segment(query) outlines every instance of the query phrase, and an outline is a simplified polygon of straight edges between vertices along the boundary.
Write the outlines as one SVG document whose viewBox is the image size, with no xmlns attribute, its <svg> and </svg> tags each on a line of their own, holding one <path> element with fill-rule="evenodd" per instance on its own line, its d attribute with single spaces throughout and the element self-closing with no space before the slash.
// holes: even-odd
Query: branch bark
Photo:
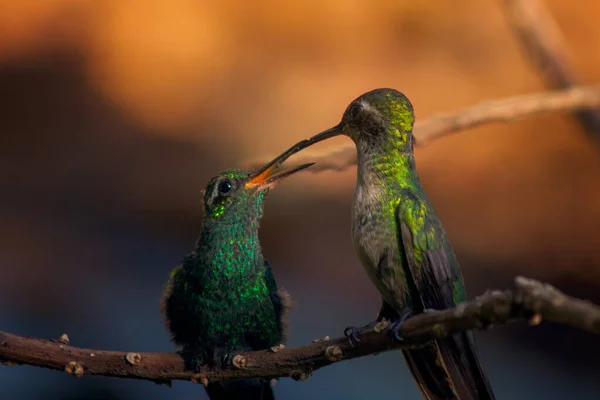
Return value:
<svg viewBox="0 0 600 400">
<path fill-rule="evenodd" d="M 416 139 L 416 146 L 423 146 L 436 139 L 461 131 L 494 122 L 510 122 L 536 115 L 576 110 L 600 106 L 600 85 L 594 86 L 583 86 L 564 90 L 543 92 L 506 98 L 498 100 L 489 101 L 454 112 L 436 115 L 416 122 L 413 132 Z M 325 153 L 317 154 L 305 151 L 293 160 L 287 161 L 286 165 L 290 167 L 296 166 L 309 162 L 317 163 L 308 171 L 317 172 L 329 170 L 342 171 L 356 164 L 356 150 L 354 145 L 348 145 Z M 257 168 L 269 162 L 273 157 L 268 157 L 248 163 L 250 168 Z"/>
<path fill-rule="evenodd" d="M 527 320 L 534 326 L 545 320 L 563 324 L 596 334 L 600 334 L 600 306 L 568 296 L 550 285 L 522 277 L 516 277 L 514 289 L 503 291 L 489 291 L 474 300 L 459 304 L 456 308 L 440 311 L 431 311 L 409 318 L 402 327 L 401 333 L 406 340 L 400 345 L 389 337 L 384 323 L 361 336 L 361 342 L 353 348 L 345 337 L 330 340 L 326 338 L 302 347 L 241 353 L 234 357 L 234 366 L 219 368 L 203 367 L 198 374 L 185 370 L 183 361 L 176 353 L 132 353 L 85 349 L 62 344 L 58 341 L 20 336 L 0 331 L 0 361 L 7 365 L 28 365 L 64 371 L 76 376 L 91 375 L 148 380 L 169 385 L 172 380 L 186 380 L 206 384 L 211 381 L 233 378 L 246 378 L 255 377 L 266 378 L 291 377 L 298 380 L 305 380 L 314 371 L 340 361 L 423 344 L 432 337 L 443 337 L 455 332 L 474 329 L 486 329 L 493 325 L 501 325 L 520 320 Z"/>
<path fill-rule="evenodd" d="M 537 0 L 502 0 L 503 8 L 509 25 L 513 31 L 524 53 L 528 58 L 532 65 L 541 71 L 543 80 L 547 87 L 555 89 L 565 89 L 578 86 L 581 82 L 575 69 L 572 57 L 558 26 L 542 2 Z M 579 109 L 574 114 L 578 121 L 591 137 L 600 141 L 600 111 L 596 109 Z"/>
</svg>

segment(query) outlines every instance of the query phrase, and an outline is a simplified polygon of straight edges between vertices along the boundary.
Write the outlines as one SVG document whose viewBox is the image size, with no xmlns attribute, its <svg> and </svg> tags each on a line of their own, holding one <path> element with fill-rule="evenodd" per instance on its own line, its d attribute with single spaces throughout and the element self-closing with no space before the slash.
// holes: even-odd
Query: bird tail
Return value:
<svg viewBox="0 0 600 400">
<path fill-rule="evenodd" d="M 471 332 L 461 332 L 442 339 L 437 339 L 423 348 L 404 350 L 403 353 L 412 374 L 424 398 L 428 400 L 456 399 L 465 400 L 495 400 L 494 394 L 479 360 L 476 350 L 473 336 Z"/>
<path fill-rule="evenodd" d="M 273 400 L 275 399 L 272 387 L 268 381 L 257 379 L 245 379 L 243 380 L 233 380 L 209 384 L 206 389 L 208 395 L 211 400 Z"/>
</svg>

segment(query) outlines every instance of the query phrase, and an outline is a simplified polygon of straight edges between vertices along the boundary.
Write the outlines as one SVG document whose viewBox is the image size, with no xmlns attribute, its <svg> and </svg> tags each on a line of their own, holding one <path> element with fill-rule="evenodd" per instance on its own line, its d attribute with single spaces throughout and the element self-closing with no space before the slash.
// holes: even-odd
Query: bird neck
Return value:
<svg viewBox="0 0 600 400">
<path fill-rule="evenodd" d="M 196 253 L 204 260 L 203 264 L 210 270 L 218 276 L 232 277 L 234 275 L 247 275 L 264 263 L 258 233 L 261 216 L 255 213 L 233 212 L 235 210 L 230 210 L 218 220 L 211 218 L 206 218 L 201 235 L 196 245 Z"/>
<path fill-rule="evenodd" d="M 412 189 L 420 189 L 421 185 L 417 172 L 414 156 L 412 151 L 399 151 L 394 148 L 388 150 L 382 147 L 377 148 L 370 146 L 362 146 L 361 143 L 357 143 L 358 177 L 358 184 L 368 186 L 384 187 L 391 190 Z"/>
<path fill-rule="evenodd" d="M 423 190 L 416 170 L 414 157 L 412 152 L 404 152 L 394 151 L 388 152 L 371 148 L 363 149 L 357 145 L 358 173 L 354 201 L 355 212 L 359 214 L 364 213 L 375 216 L 391 222 L 395 221 L 397 208 L 406 193 L 411 192 L 416 195 Z"/>
</svg>

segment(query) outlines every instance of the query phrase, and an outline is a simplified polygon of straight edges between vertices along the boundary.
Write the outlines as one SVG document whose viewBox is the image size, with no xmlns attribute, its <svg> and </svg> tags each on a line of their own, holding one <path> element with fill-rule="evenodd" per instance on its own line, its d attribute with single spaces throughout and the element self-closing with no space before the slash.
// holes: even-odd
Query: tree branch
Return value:
<svg viewBox="0 0 600 400">
<path fill-rule="evenodd" d="M 549 88 L 562 89 L 578 86 L 580 82 L 573 64 L 571 55 L 559 28 L 541 1 L 533 0 L 504 0 L 502 4 L 509 24 L 529 61 L 542 72 L 542 77 L 545 83 Z M 590 136 L 600 141 L 600 111 L 596 109 L 581 109 L 574 113 L 578 121 Z"/>
<path fill-rule="evenodd" d="M 455 332 L 473 329 L 485 329 L 493 325 L 500 325 L 519 320 L 529 320 L 530 324 L 537 325 L 543 320 L 564 324 L 596 334 L 600 334 L 600 307 L 589 302 L 569 297 L 553 287 L 531 279 L 516 277 L 514 290 L 498 291 L 489 291 L 472 301 L 459 304 L 456 308 L 442 311 L 431 311 L 409 318 L 402 327 L 401 334 L 407 340 L 399 345 L 387 335 L 384 322 L 361 336 L 361 342 L 353 348 L 344 337 L 329 340 L 325 338 L 305 346 L 287 349 L 274 348 L 269 350 L 237 354 L 233 360 L 234 365 L 223 369 L 203 367 L 198 374 L 185 370 L 183 361 L 176 353 L 132 353 L 84 349 L 70 346 L 55 340 L 38 339 L 0 332 L 0 362 L 9 365 L 22 364 L 65 371 L 76 376 L 91 375 L 148 380 L 168 384 L 173 380 L 189 380 L 206 385 L 210 381 L 232 378 L 260 377 L 265 378 L 290 377 L 303 381 L 314 371 L 336 362 L 398 349 L 422 345 L 432 337 L 443 337 Z"/>
<path fill-rule="evenodd" d="M 556 112 L 578 110 L 585 108 L 600 106 L 600 85 L 577 87 L 565 90 L 544 92 L 489 101 L 454 112 L 436 115 L 416 122 L 413 132 L 415 136 L 417 146 L 423 146 L 431 141 L 457 132 L 493 122 L 511 122 L 519 119 L 536 115 Z M 294 160 L 288 161 L 286 165 L 291 167 L 303 164 L 307 162 L 317 162 L 309 171 L 316 172 L 331 170 L 342 171 L 356 164 L 356 150 L 354 145 L 348 145 L 325 153 L 317 154 L 309 152 L 304 156 L 304 152 Z M 268 157 L 248 163 L 249 168 L 257 168 L 269 162 L 273 157 Z"/>
</svg>

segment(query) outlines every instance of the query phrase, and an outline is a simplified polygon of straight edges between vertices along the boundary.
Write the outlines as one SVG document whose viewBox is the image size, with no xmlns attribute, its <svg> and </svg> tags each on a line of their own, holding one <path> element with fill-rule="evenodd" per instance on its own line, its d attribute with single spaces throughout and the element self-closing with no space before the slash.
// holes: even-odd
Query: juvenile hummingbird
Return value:
<svg viewBox="0 0 600 400">
<path fill-rule="evenodd" d="M 450 309 L 467 298 L 460 267 L 448 237 L 420 182 L 415 165 L 412 130 L 414 122 L 413 108 L 407 96 L 393 89 L 377 89 L 359 96 L 347 107 L 339 124 L 295 145 L 289 150 L 297 151 L 331 137 L 344 134 L 353 140 L 357 149 L 358 171 L 352 209 L 352 238 L 357 255 L 372 282 L 382 296 L 382 303 L 377 320 L 386 319 L 391 322 L 390 332 L 396 340 L 401 341 L 400 328 L 406 318 L 429 309 Z M 403 350 L 403 354 L 422 394 L 427 399 L 494 399 L 494 395 L 479 359 L 472 332 L 464 332 L 431 341 L 425 348 Z M 361 328 L 349 327 L 344 331 L 352 342 L 360 341 L 359 334 L 366 329 L 375 325 L 376 321 Z"/>
<path fill-rule="evenodd" d="M 165 323 L 175 343 L 182 346 L 181 354 L 187 368 L 198 372 L 202 364 L 224 366 L 231 362 L 232 352 L 264 349 L 283 343 L 286 335 L 286 315 L 290 302 L 289 295 L 277 286 L 272 270 L 263 256 L 258 235 L 259 226 L 267 193 L 277 182 L 313 164 L 305 164 L 293 169 L 276 173 L 276 168 L 293 153 L 289 152 L 280 156 L 257 171 L 228 170 L 210 180 L 204 194 L 205 217 L 203 222 L 201 234 L 196 243 L 195 248 L 170 275 L 162 305 Z M 206 389 L 211 400 L 262 400 L 275 399 L 268 381 L 257 379 L 246 379 L 209 383 Z"/>
</svg>

